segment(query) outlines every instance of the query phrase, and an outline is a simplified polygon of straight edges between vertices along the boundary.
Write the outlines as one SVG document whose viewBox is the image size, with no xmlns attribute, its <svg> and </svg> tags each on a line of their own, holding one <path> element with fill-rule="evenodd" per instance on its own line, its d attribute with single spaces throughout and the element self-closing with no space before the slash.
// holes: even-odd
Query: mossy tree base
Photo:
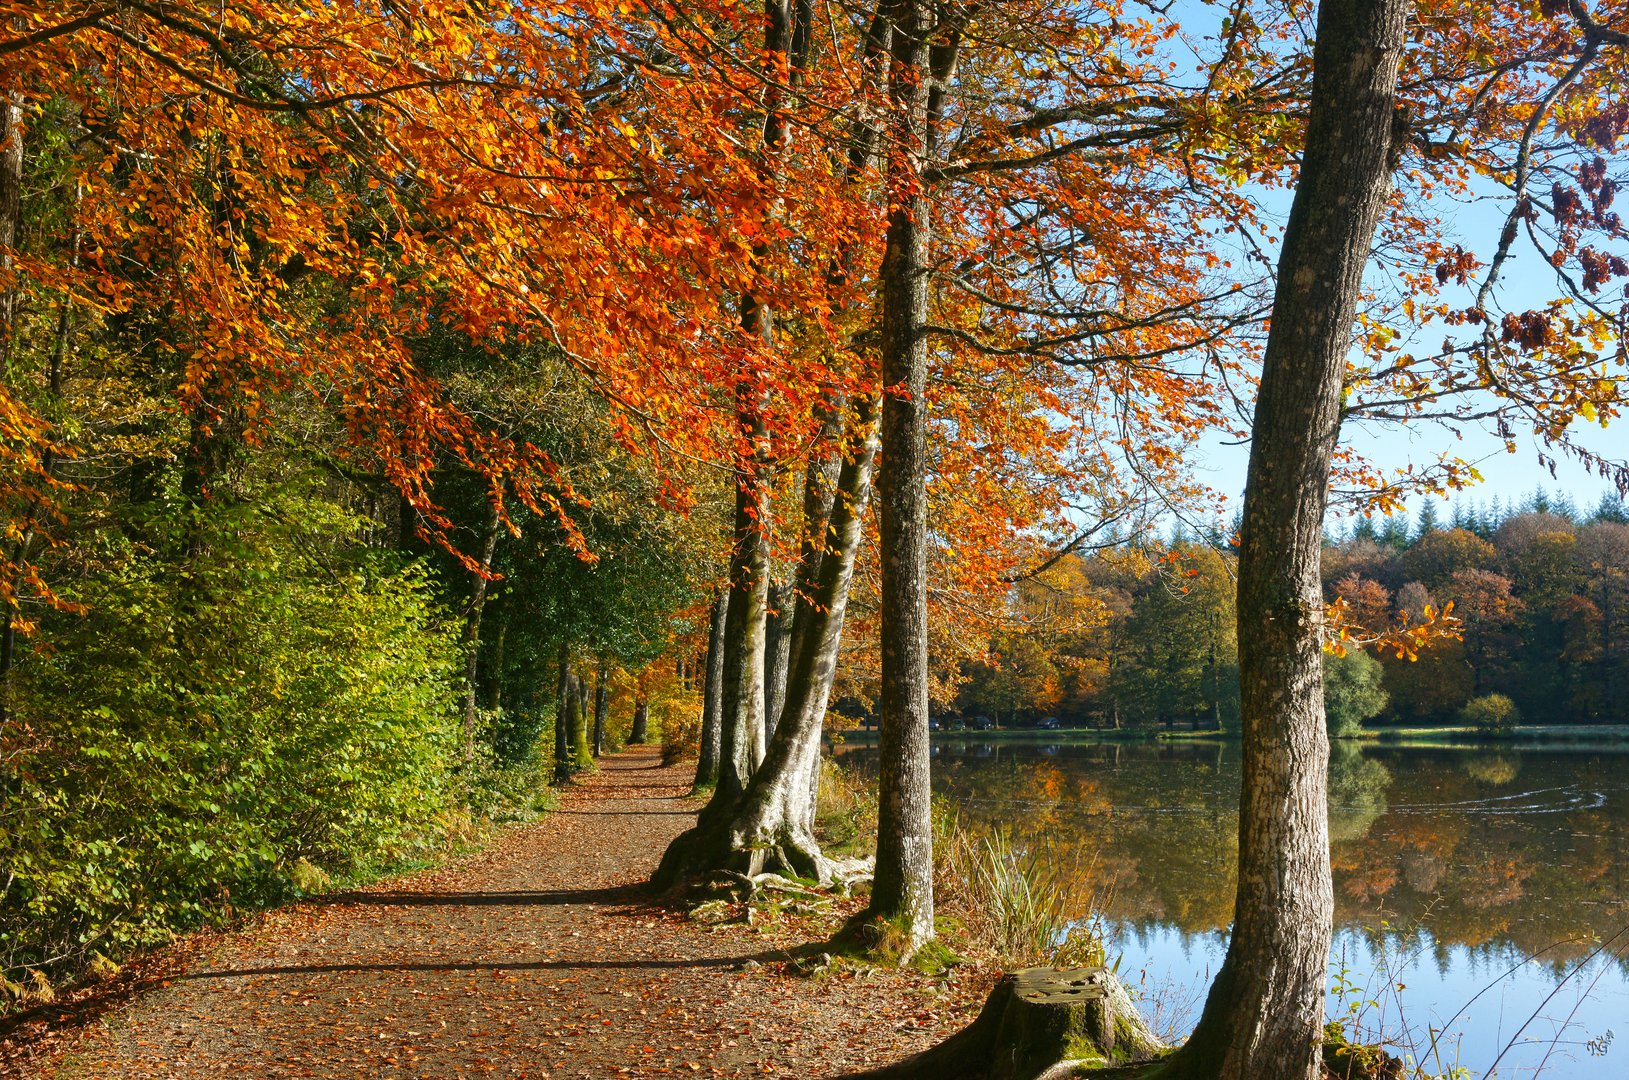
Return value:
<svg viewBox="0 0 1629 1080">
<path fill-rule="evenodd" d="M 850 1080 L 1058 1080 L 1082 1070 L 1148 1061 L 1165 1052 L 1166 1046 L 1148 1029 L 1118 978 L 1104 968 L 1030 968 L 1002 977 L 973 1023 L 946 1041 L 908 1060 L 852 1076 Z"/>
<path fill-rule="evenodd" d="M 939 974 L 965 961 L 936 936 L 923 940 L 912 935 L 903 920 L 890 919 L 864 910 L 851 917 L 829 942 L 829 947 L 837 954 L 870 964 L 901 968 L 910 967 L 927 974 Z"/>
</svg>

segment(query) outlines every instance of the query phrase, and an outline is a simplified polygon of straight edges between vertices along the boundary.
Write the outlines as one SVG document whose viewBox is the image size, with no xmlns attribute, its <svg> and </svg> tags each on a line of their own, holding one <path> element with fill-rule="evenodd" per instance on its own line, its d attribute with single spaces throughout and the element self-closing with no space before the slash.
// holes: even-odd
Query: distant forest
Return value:
<svg viewBox="0 0 1629 1080">
<path fill-rule="evenodd" d="M 1447 517 L 1429 501 L 1417 517 L 1358 518 L 1348 530 L 1327 536 L 1322 566 L 1327 600 L 1343 599 L 1355 623 L 1373 627 L 1414 620 L 1451 602 L 1463 638 L 1435 641 L 1412 660 L 1389 651 L 1328 657 L 1326 677 L 1332 726 L 1442 724 L 1466 721 L 1469 702 L 1497 694 L 1511 699 L 1521 724 L 1629 723 L 1629 506 L 1610 494 L 1592 511 L 1580 512 L 1568 498 L 1540 491 L 1510 505 L 1456 505 Z M 1120 543 L 1061 563 L 1016 589 L 1014 628 L 996 635 L 985 658 L 965 665 L 951 711 L 1023 726 L 1054 715 L 1066 724 L 1108 727 L 1232 727 L 1237 717 L 1236 661 L 1237 627 L 1233 609 L 1233 529 L 1197 537 L 1183 529 L 1158 548 Z"/>
</svg>

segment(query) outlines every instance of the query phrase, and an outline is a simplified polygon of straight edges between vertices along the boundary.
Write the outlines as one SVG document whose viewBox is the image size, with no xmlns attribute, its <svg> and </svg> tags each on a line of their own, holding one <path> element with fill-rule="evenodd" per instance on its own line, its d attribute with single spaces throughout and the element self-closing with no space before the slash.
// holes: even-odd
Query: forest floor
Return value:
<svg viewBox="0 0 1629 1080">
<path fill-rule="evenodd" d="M 657 748 L 634 748 L 601 761 L 601 770 L 565 791 L 558 809 L 534 823 L 506 828 L 482 852 L 439 868 L 267 913 L 239 932 L 205 936 L 147 964 L 139 983 L 13 1032 L 0 1073 L 56 1079 L 194 1077 L 412 1077 L 831 1076 L 919 1051 L 968 1021 L 989 982 L 970 968 L 937 979 L 915 973 L 840 966 L 814 978 L 798 974 L 793 953 L 835 927 L 842 910 L 711 924 L 640 889 L 668 841 L 691 823 L 698 804 L 685 798 L 692 767 L 662 768 Z"/>
</svg>

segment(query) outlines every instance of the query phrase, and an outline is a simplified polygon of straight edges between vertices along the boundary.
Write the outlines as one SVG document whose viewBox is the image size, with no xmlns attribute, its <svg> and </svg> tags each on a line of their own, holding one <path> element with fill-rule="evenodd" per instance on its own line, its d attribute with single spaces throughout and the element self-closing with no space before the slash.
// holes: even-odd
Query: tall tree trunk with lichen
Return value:
<svg viewBox="0 0 1629 1080">
<path fill-rule="evenodd" d="M 1322 697 L 1323 599 L 1319 566 L 1329 469 L 1340 426 L 1341 393 L 1359 294 L 1376 227 L 1388 196 L 1398 71 L 1410 6 L 1407 0 L 1324 0 L 1319 11 L 1307 145 L 1279 262 L 1278 281 L 1253 428 L 1238 573 L 1239 652 L 1243 733 L 1239 868 L 1234 923 L 1229 949 L 1194 1033 L 1161 1075 L 1246 1080 L 1311 1080 L 1319 1076 L 1324 997 L 1333 915 L 1326 791 L 1328 748 Z"/>
<path fill-rule="evenodd" d="M 573 773 L 593 768 L 593 761 L 588 739 L 588 690 L 586 682 L 580 677 L 573 675 L 571 682 L 569 718 L 570 768 Z"/>
<path fill-rule="evenodd" d="M 875 876 L 866 921 L 887 921 L 904 940 L 907 955 L 934 936 L 928 737 L 928 707 L 926 443 L 927 315 L 931 205 L 922 170 L 928 153 L 929 36 L 933 29 L 931 5 L 925 0 L 902 0 L 893 6 L 887 165 L 889 207 L 886 246 L 879 280 L 882 310 L 881 358 L 884 393 L 881 412 L 882 457 L 877 476 L 881 577 L 881 654 L 878 841 Z"/>
<path fill-rule="evenodd" d="M 774 732 L 784 706 L 794 612 L 793 602 L 796 589 L 795 581 L 783 579 L 771 582 L 767 592 L 768 600 L 765 630 L 765 680 L 764 735 L 766 746 Z"/>
<path fill-rule="evenodd" d="M 739 798 L 763 756 L 767 721 L 765 673 L 768 600 L 768 527 L 773 473 L 765 421 L 770 392 L 759 371 L 737 373 L 736 415 L 741 437 L 740 463 L 736 470 L 736 504 L 730 572 L 730 596 L 725 628 L 721 766 L 714 797 L 729 803 Z M 768 59 L 763 86 L 760 172 L 771 187 L 792 135 L 784 107 L 790 83 L 795 84 L 807 62 L 810 27 L 808 5 L 781 0 L 764 0 L 763 55 Z M 765 238 L 775 230 L 761 227 L 749 254 L 754 278 L 740 298 L 742 332 L 768 350 L 775 345 L 774 319 L 761 269 L 771 250 Z M 773 199 L 762 211 L 767 224 L 779 215 L 781 208 Z"/>
<path fill-rule="evenodd" d="M 721 732 L 721 701 L 723 674 L 723 642 L 728 594 L 723 590 L 716 595 L 711 608 L 709 640 L 704 663 L 702 728 L 700 735 L 698 761 L 694 787 L 699 790 L 711 789 L 717 783 L 720 766 Z"/>
<path fill-rule="evenodd" d="M 799 558 L 788 647 L 786 697 L 764 761 L 749 788 L 727 799 L 716 792 L 697 825 L 670 845 L 653 880 L 663 888 L 708 869 L 771 867 L 825 880 L 834 868 L 821 854 L 813 832 L 819 763 L 820 733 L 835 671 L 854 561 L 859 548 L 877 451 L 877 400 L 867 398 L 848 415 L 844 398 L 829 396 L 817 447 L 843 443 L 838 454 L 812 452 L 805 482 L 803 541 Z M 790 36 L 777 30 L 776 0 L 770 0 L 766 44 L 771 48 L 790 48 L 794 73 L 804 62 L 809 15 L 808 4 L 799 2 Z M 877 138 L 876 128 L 864 114 L 852 120 L 845 176 L 852 184 L 864 174 Z M 886 56 L 890 23 L 880 10 L 871 18 L 862 61 L 870 82 L 876 82 Z M 828 269 L 827 282 L 836 291 L 852 278 L 856 246 L 846 245 Z"/>
<path fill-rule="evenodd" d="M 764 642 L 767 605 L 767 539 L 764 531 L 769 509 L 763 456 L 755 454 L 755 465 L 737 470 L 737 491 L 722 663 L 720 762 L 716 797 L 735 798 L 744 790 L 763 753 L 764 667 Z M 740 413 L 750 441 L 756 446 L 762 446 L 761 405 L 753 409 L 743 408 Z M 758 395 L 756 389 L 742 389 L 742 395 Z"/>
<path fill-rule="evenodd" d="M 836 666 L 852 574 L 863 533 L 862 527 L 878 445 L 875 399 L 862 400 L 849 422 L 843 458 L 826 527 L 818 574 L 799 594 L 785 708 L 763 762 L 740 797 L 727 803 L 715 795 L 696 826 L 671 843 L 652 881 L 664 889 L 707 870 L 780 871 L 829 882 L 835 866 L 822 855 L 812 830 L 814 789 L 821 728 Z"/>
</svg>

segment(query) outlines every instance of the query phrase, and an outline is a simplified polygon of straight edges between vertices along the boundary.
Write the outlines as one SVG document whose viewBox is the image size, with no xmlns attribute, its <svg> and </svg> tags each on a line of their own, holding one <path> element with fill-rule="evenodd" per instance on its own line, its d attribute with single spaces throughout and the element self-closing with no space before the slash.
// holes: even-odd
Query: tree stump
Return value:
<svg viewBox="0 0 1629 1080">
<path fill-rule="evenodd" d="M 1077 1069 L 1150 1061 L 1168 1048 L 1148 1029 L 1121 983 L 1104 968 L 1028 968 L 1002 977 L 973 1023 L 943 1043 L 903 1062 L 855 1075 L 854 1080 L 900 1080 L 922 1076 L 934 1080 L 1051 1080 L 1071 1075 Z"/>
</svg>

